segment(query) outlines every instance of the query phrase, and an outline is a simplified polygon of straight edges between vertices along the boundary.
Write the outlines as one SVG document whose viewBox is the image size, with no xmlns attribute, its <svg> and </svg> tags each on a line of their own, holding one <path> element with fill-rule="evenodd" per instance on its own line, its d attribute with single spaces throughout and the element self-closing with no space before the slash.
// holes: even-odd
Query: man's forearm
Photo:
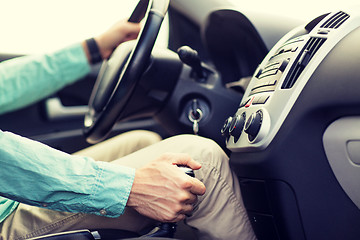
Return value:
<svg viewBox="0 0 360 240">
<path fill-rule="evenodd" d="M 135 173 L 134 169 L 103 162 L 98 162 L 86 157 L 69 155 L 51 148 L 38 142 L 23 138 L 14 134 L 0 131 L 0 141 L 3 145 L 0 149 L 0 186 L 4 186 L 0 189 L 0 195 L 24 203 L 35 206 L 49 208 L 54 210 L 70 212 L 83 212 L 112 217 L 120 216 L 123 212 L 131 189 Z"/>
</svg>

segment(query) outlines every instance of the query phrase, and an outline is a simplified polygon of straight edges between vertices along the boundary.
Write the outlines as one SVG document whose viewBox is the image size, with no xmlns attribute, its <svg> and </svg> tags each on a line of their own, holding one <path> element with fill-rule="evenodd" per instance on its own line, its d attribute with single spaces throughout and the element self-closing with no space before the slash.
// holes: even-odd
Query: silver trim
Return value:
<svg viewBox="0 0 360 240">
<path fill-rule="evenodd" d="M 48 119 L 53 121 L 58 120 L 71 119 L 83 117 L 88 111 L 88 106 L 65 106 L 62 104 L 60 99 L 53 97 L 55 98 L 50 98 L 46 100 L 45 104 L 46 112 Z"/>
</svg>

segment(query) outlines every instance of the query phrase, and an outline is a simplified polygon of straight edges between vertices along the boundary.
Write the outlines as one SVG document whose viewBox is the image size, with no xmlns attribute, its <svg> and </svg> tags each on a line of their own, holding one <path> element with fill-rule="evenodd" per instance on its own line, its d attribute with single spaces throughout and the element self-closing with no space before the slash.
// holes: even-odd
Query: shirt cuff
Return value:
<svg viewBox="0 0 360 240">
<path fill-rule="evenodd" d="M 135 175 L 135 169 L 115 164 L 105 162 L 101 162 L 97 161 L 96 163 L 98 167 L 96 177 L 93 188 L 92 193 L 89 197 L 89 205 L 96 206 L 96 210 L 93 214 L 109 217 L 117 217 L 123 214 L 125 209 L 128 198 L 131 190 Z M 99 206 L 103 206 L 100 209 Z"/>
</svg>

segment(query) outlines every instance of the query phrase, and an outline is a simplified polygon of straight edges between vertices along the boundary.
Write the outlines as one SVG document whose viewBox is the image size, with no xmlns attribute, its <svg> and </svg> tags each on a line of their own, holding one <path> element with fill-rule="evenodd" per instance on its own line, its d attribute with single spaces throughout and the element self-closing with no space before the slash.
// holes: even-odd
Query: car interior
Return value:
<svg viewBox="0 0 360 240">
<path fill-rule="evenodd" d="M 360 84 L 357 73 L 360 63 L 360 6 L 347 6 L 329 11 L 323 11 L 315 17 L 303 20 L 280 15 L 245 9 L 237 1 L 211 0 L 140 0 L 128 21 L 143 22 L 142 30 L 137 40 L 120 45 L 109 59 L 93 67 L 92 72 L 80 81 L 35 104 L 0 116 L 0 128 L 44 143 L 57 149 L 71 153 L 121 133 L 138 129 L 155 131 L 165 138 L 180 134 L 195 134 L 212 139 L 220 145 L 229 156 L 231 167 L 238 177 L 245 207 L 256 236 L 259 240 L 286 239 L 296 240 L 315 239 L 360 239 L 360 187 Z M 95 236 L 90 230 L 54 235 L 35 239 L 119 239 L 130 236 L 118 232 L 105 236 Z M 155 43 L 165 16 L 168 26 L 168 42 L 166 47 L 157 47 Z M 191 239 L 184 228 L 179 228 L 174 238 Z M 0 53 L 1 62 L 23 54 Z"/>
</svg>

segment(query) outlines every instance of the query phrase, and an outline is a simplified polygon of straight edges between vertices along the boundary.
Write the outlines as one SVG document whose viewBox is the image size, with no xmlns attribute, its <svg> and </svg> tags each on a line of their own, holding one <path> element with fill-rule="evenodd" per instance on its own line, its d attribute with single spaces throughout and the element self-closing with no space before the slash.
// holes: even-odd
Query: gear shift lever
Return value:
<svg viewBox="0 0 360 240">
<path fill-rule="evenodd" d="M 191 67 L 197 79 L 205 79 L 206 75 L 202 66 L 201 65 L 201 61 L 199 57 L 198 52 L 195 50 L 194 50 L 188 46 L 181 46 L 177 51 L 178 55 L 182 62 Z"/>
</svg>

